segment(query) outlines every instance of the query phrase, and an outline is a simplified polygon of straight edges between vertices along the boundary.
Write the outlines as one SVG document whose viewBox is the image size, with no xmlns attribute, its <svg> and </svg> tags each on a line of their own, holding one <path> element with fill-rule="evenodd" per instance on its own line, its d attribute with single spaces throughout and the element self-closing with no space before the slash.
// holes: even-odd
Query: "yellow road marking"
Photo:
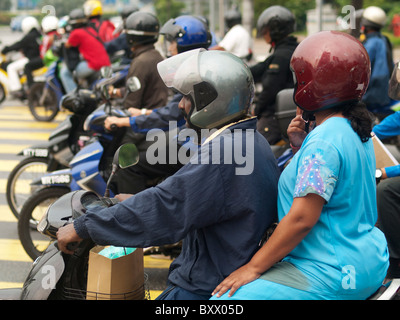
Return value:
<svg viewBox="0 0 400 320">
<path fill-rule="evenodd" d="M 17 222 L 17 220 L 11 211 L 8 205 L 0 205 L 0 222 Z"/>
<path fill-rule="evenodd" d="M 31 188 L 30 184 L 31 180 L 28 180 L 18 179 L 18 185 L 17 189 L 16 194 L 22 194 L 27 195 L 31 193 Z M 0 179 L 0 193 L 6 193 L 6 188 L 7 180 L 5 179 Z"/>
<path fill-rule="evenodd" d="M 0 147 L 1 153 L 12 154 L 16 155 L 24 149 L 29 147 L 33 145 L 27 144 L 26 145 L 20 144 L 16 145 L 14 144 L 10 144 L 0 143 Z M 23 159 L 22 155 L 21 157 L 21 161 Z"/>
<path fill-rule="evenodd" d="M 32 262 L 32 259 L 27 255 L 22 246 L 19 239 L 0 239 L 0 260 L 11 261 L 28 262 Z M 150 256 L 144 256 L 144 268 L 169 268 L 170 264 L 171 264 L 172 260 L 166 259 L 158 259 L 154 257 Z M 46 241 L 36 241 L 39 245 L 46 244 Z"/>
<path fill-rule="evenodd" d="M 21 160 L 0 160 L 0 170 L 3 171 L 8 172 L 12 171 L 15 167 Z M 7 182 L 3 183 L 3 181 L 1 181 L 5 179 L 0 179 L 0 185 L 4 184 L 5 185 L 6 183 Z"/>
<path fill-rule="evenodd" d="M 42 132 L 16 132 L 4 131 L 0 131 L 0 139 L 5 139 L 24 140 L 28 140 L 26 141 L 33 140 L 48 140 L 50 133 Z"/>
<path fill-rule="evenodd" d="M 23 284 L 22 282 L 0 282 L 0 289 L 17 288 L 22 288 Z M 156 290 L 149 290 L 150 296 L 150 300 L 154 300 L 164 291 Z"/>
<path fill-rule="evenodd" d="M 0 287 L 1 289 L 12 288 L 22 288 L 23 284 L 22 282 L 0 282 Z"/>
<path fill-rule="evenodd" d="M 32 260 L 27 254 L 23 248 L 21 244 L 19 238 L 18 240 L 14 239 L 0 239 L 0 260 L 12 261 L 27 262 L 32 262 Z"/>
<path fill-rule="evenodd" d="M 28 121 L 24 122 L 20 121 L 1 121 L 0 119 L 0 126 L 2 129 L 9 128 L 21 128 L 42 129 L 55 129 L 59 124 L 60 123 L 52 122 L 34 122 Z M 29 132 L 25 134 L 29 135 L 31 133 Z"/>
</svg>

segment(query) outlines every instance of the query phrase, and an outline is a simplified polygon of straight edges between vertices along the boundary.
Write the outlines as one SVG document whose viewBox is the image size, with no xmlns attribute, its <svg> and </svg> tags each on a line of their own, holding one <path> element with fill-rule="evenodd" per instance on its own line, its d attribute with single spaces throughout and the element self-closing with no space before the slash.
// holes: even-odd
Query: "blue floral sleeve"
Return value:
<svg viewBox="0 0 400 320">
<path fill-rule="evenodd" d="M 321 196 L 328 202 L 334 190 L 337 181 L 338 169 L 340 167 L 339 162 L 339 158 L 334 148 L 321 142 L 322 143 L 314 143 L 311 145 L 306 147 L 303 151 L 298 161 L 298 169 L 295 189 L 294 192 L 294 197 L 303 197 L 310 193 L 313 193 Z M 312 147 L 317 145 L 319 147 Z"/>
</svg>

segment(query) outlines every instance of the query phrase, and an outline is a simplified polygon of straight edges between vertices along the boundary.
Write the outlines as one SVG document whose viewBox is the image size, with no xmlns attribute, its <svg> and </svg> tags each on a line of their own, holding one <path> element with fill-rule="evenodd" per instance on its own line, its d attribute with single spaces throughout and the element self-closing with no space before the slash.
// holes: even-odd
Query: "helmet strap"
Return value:
<svg viewBox="0 0 400 320">
<path fill-rule="evenodd" d="M 305 132 L 307 133 L 309 132 L 310 124 L 311 121 L 315 121 L 315 116 L 313 112 L 306 111 L 304 112 L 303 113 L 302 118 L 304 119 L 305 123 Z"/>
</svg>

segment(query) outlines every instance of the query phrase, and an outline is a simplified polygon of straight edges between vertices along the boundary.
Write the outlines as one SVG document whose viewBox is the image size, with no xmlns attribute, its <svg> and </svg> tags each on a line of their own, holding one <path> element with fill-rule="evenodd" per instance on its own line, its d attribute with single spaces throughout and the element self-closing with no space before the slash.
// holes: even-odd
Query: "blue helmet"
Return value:
<svg viewBox="0 0 400 320">
<path fill-rule="evenodd" d="M 208 27 L 204 20 L 194 16 L 187 15 L 183 15 L 173 19 L 171 19 L 164 24 L 159 33 L 164 35 L 167 41 L 177 41 L 178 53 L 190 50 L 200 48 L 204 48 L 206 49 L 210 46 L 212 37 Z"/>
</svg>

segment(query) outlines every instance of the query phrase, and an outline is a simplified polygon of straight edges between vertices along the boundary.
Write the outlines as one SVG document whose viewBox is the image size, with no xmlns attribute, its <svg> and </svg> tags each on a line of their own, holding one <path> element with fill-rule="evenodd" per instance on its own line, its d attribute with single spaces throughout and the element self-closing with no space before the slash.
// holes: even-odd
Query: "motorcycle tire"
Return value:
<svg viewBox="0 0 400 320">
<path fill-rule="evenodd" d="M 45 89 L 45 82 L 37 82 L 32 85 L 29 91 L 28 98 L 28 105 L 31 112 L 34 118 L 39 121 L 44 121 L 48 122 L 53 120 L 57 115 L 59 111 L 58 102 L 56 94 L 52 89 L 46 89 L 46 96 L 43 104 L 40 103 L 40 100 Z"/>
<path fill-rule="evenodd" d="M 1 82 L 0 84 L 0 103 L 1 103 L 5 100 L 6 96 L 6 91 L 4 86 Z"/>
<path fill-rule="evenodd" d="M 45 187 L 34 192 L 25 202 L 20 212 L 20 216 L 18 222 L 18 233 L 21 244 L 28 255 L 32 260 L 36 260 L 43 252 L 47 248 L 51 241 L 49 237 L 43 235 L 36 230 L 37 225 L 49 206 L 56 200 L 70 191 L 69 188 L 61 187 Z"/>
<path fill-rule="evenodd" d="M 6 193 L 6 198 L 11 211 L 16 218 L 19 219 L 20 211 L 23 205 L 26 200 L 31 194 L 33 190 L 29 190 L 29 192 L 23 192 L 30 187 L 30 183 L 34 180 L 44 175 L 47 171 L 48 162 L 48 158 L 32 156 L 24 159 L 20 162 L 17 165 L 10 173 L 7 180 Z"/>
</svg>

